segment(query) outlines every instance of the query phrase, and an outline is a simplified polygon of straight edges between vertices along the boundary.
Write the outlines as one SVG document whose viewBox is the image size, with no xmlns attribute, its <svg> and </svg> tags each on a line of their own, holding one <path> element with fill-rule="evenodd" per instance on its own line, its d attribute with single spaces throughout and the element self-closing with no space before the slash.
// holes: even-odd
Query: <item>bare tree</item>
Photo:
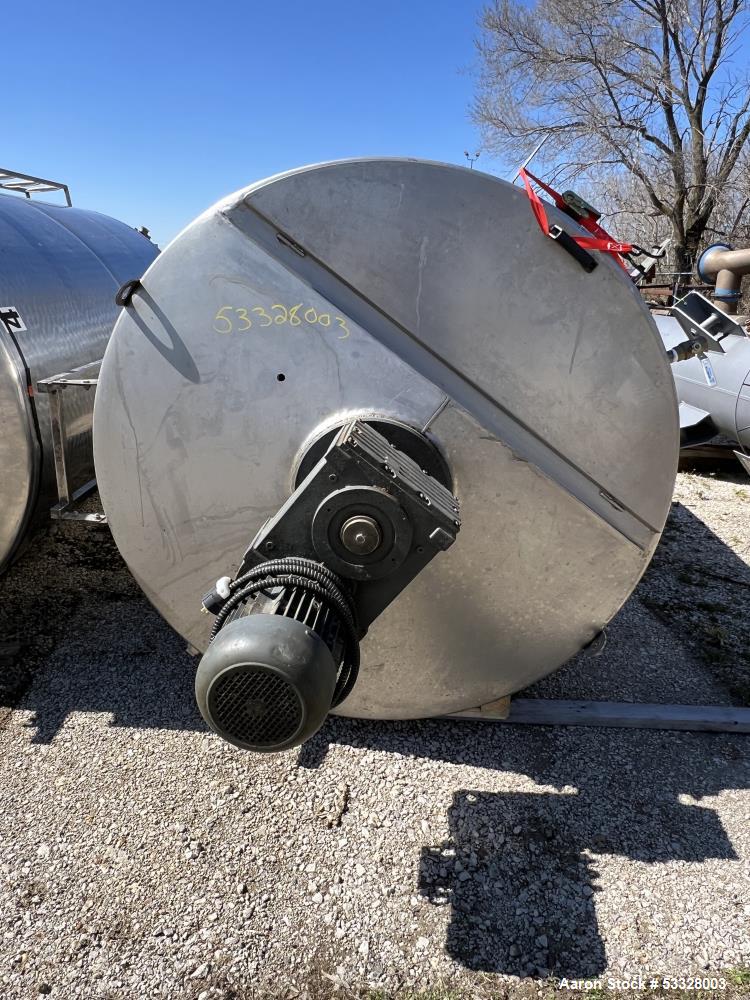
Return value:
<svg viewBox="0 0 750 1000">
<path fill-rule="evenodd" d="M 740 216 L 732 223 L 738 229 L 748 209 L 748 171 L 741 158 L 750 137 L 749 20 L 746 0 L 537 0 L 531 7 L 523 0 L 495 0 L 483 10 L 478 48 L 481 68 L 473 113 L 488 148 L 517 161 L 542 137 L 549 137 L 542 153 L 567 177 L 583 174 L 584 180 L 631 179 L 645 198 L 649 214 L 669 220 L 677 270 L 689 270 L 718 206 L 733 203 Z"/>
</svg>

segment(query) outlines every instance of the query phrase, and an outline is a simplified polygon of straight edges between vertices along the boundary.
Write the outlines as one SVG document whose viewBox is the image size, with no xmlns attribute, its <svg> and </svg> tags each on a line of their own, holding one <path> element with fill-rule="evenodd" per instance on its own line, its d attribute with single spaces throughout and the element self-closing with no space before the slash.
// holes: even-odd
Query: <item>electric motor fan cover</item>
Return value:
<svg viewBox="0 0 750 1000">
<path fill-rule="evenodd" d="M 325 462 L 340 461 L 355 485 L 371 466 L 356 463 L 356 428 L 371 436 L 371 454 L 392 446 L 411 502 L 429 488 L 437 491 L 421 528 L 410 512 L 405 519 L 429 536 L 446 496 L 460 499 L 460 529 L 429 562 L 426 551 L 366 626 L 357 681 L 334 712 L 368 718 L 416 718 L 453 712 L 491 702 L 555 670 L 594 638 L 627 599 L 654 551 L 669 508 L 678 457 L 677 404 L 664 348 L 646 308 L 622 269 L 603 254 L 591 274 L 540 231 L 523 190 L 477 171 L 425 161 L 370 159 L 321 164 L 269 178 L 227 198 L 196 219 L 156 260 L 118 321 L 102 366 L 95 411 L 95 460 L 102 499 L 118 547 L 143 590 L 168 621 L 197 649 L 206 650 L 214 619 L 201 613 L 200 598 L 215 581 L 272 556 L 271 549 L 242 564 L 252 540 L 298 538 L 315 566 L 326 562 L 304 520 L 309 489 L 325 490 Z M 369 510 L 347 512 L 323 546 L 348 539 L 364 564 L 386 528 L 396 537 L 398 518 L 374 463 Z M 331 572 L 355 605 L 366 586 L 350 577 L 340 550 Z M 348 611 L 342 603 L 329 625 L 340 639 Z M 575 234 L 576 224 L 550 207 L 550 221 Z M 283 613 L 308 622 L 290 598 Z M 415 533 L 401 543 L 416 560 Z M 318 504 L 308 517 L 334 517 Z M 375 592 L 387 577 L 366 584 Z"/>
</svg>

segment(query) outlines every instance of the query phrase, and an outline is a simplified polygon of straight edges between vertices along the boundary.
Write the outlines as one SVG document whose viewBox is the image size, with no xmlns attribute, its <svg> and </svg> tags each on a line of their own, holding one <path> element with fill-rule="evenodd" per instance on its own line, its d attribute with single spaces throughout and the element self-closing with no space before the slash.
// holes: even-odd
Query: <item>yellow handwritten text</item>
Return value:
<svg viewBox="0 0 750 1000">
<path fill-rule="evenodd" d="M 300 302 L 290 306 L 282 303 L 275 303 L 267 309 L 258 305 L 250 307 L 236 307 L 225 305 L 219 308 L 213 320 L 213 328 L 216 333 L 226 335 L 245 332 L 256 326 L 265 329 L 275 326 L 287 326 L 298 327 L 304 324 L 321 327 L 325 329 L 332 327 L 339 333 L 337 339 L 346 339 L 351 335 L 345 317 L 327 312 L 318 312 L 312 305 L 303 309 L 305 304 Z"/>
</svg>

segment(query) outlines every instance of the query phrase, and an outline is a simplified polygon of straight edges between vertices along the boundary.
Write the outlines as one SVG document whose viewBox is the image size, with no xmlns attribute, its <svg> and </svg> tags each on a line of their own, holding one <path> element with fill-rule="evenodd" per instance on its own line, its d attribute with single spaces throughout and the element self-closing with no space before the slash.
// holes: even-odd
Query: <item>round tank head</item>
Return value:
<svg viewBox="0 0 750 1000">
<path fill-rule="evenodd" d="M 105 357 L 96 398 L 95 455 L 101 495 L 116 542 L 133 573 L 161 613 L 196 647 L 205 649 L 212 622 L 199 612 L 200 596 L 214 580 L 235 572 L 252 537 L 291 495 L 308 453 L 343 423 L 355 417 L 398 425 L 422 434 L 461 502 L 461 530 L 450 550 L 434 558 L 372 624 L 364 640 L 359 680 L 337 712 L 361 717 L 404 718 L 444 714 L 480 705 L 522 688 L 560 666 L 593 638 L 624 603 L 648 563 L 668 512 L 677 464 L 678 422 L 673 383 L 661 341 L 639 295 L 617 263 L 601 254 L 591 274 L 540 231 L 523 190 L 475 170 L 421 161 L 376 159 L 324 164 L 282 174 L 238 192 L 203 214 L 163 252 L 120 317 Z M 372 543 L 374 532 L 344 527 L 350 515 L 378 516 L 359 507 L 344 518 L 330 548 Z M 550 206 L 550 220 L 575 233 L 576 223 Z"/>
</svg>

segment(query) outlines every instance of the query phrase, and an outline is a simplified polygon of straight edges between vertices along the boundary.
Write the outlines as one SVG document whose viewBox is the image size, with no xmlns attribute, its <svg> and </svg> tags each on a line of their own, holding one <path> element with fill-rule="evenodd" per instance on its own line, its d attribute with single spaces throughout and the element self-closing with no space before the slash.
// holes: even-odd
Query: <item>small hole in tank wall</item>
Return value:
<svg viewBox="0 0 750 1000">
<path fill-rule="evenodd" d="M 284 373 L 278 373 L 276 377 L 277 381 L 281 382 L 285 381 L 286 377 Z"/>
</svg>

